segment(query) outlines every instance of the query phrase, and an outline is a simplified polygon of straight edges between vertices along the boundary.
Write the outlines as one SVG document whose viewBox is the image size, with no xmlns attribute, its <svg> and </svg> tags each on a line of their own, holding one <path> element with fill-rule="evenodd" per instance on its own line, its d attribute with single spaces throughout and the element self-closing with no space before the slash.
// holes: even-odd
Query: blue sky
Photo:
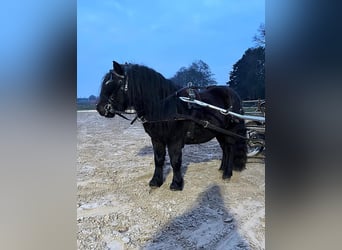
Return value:
<svg viewBox="0 0 342 250">
<path fill-rule="evenodd" d="M 142 64 L 152 68 L 169 78 L 173 76 L 183 66 L 188 67 L 194 60 L 202 60 L 208 64 L 218 84 L 225 84 L 229 79 L 229 73 L 232 69 L 233 64 L 240 59 L 246 49 L 254 46 L 253 39 L 261 23 L 265 23 L 265 0 L 134 0 L 104 0 L 100 1 L 88 0 L 79 0 L 77 4 L 77 34 L 78 74 L 77 97 L 88 97 L 93 94 L 98 95 L 102 77 L 112 66 L 113 60 L 123 63 L 128 62 Z"/>
</svg>

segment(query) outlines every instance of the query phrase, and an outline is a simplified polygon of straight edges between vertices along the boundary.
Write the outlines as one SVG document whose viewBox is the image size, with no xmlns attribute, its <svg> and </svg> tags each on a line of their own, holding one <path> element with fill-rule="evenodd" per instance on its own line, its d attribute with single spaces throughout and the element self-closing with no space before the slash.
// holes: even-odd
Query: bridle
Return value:
<svg viewBox="0 0 342 250">
<path fill-rule="evenodd" d="M 104 84 L 104 85 L 108 85 L 114 82 L 115 81 L 113 77 L 113 75 L 120 79 L 118 81 L 118 82 L 120 85 L 120 90 L 123 91 L 123 95 L 127 94 L 128 90 L 128 78 L 127 74 L 123 75 L 118 74 L 118 73 L 113 70 L 110 70 L 109 73 L 110 73 L 110 77 Z M 108 104 L 104 105 L 105 115 L 108 115 L 109 113 L 113 113 L 127 120 L 129 120 L 128 118 L 123 115 L 119 112 L 113 109 L 113 104 L 115 107 L 115 105 L 117 101 L 113 98 L 113 94 L 115 93 L 112 93 L 108 99 Z"/>
<path fill-rule="evenodd" d="M 110 79 L 106 81 L 104 85 L 107 85 L 113 82 L 114 82 L 113 75 L 114 75 L 120 79 L 119 82 L 119 84 L 122 84 L 121 88 L 126 92 L 128 91 L 128 77 L 125 73 L 125 75 L 121 75 L 117 73 L 113 70 L 108 71 L 110 72 Z M 122 82 L 125 81 L 125 82 L 123 85 Z"/>
</svg>

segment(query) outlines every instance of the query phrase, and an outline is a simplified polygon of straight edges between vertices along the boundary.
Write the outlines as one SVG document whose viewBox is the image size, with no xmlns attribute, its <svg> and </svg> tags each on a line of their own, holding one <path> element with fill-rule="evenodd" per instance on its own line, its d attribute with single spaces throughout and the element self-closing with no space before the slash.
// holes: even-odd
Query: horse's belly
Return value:
<svg viewBox="0 0 342 250">
<path fill-rule="evenodd" d="M 215 135 L 212 131 L 198 127 L 192 130 L 188 130 L 185 137 L 185 144 L 197 144 L 204 143 L 209 141 L 215 137 Z"/>
<path fill-rule="evenodd" d="M 212 137 L 208 138 L 186 138 L 185 140 L 185 144 L 199 144 L 207 142 L 214 138 L 215 137 Z"/>
</svg>

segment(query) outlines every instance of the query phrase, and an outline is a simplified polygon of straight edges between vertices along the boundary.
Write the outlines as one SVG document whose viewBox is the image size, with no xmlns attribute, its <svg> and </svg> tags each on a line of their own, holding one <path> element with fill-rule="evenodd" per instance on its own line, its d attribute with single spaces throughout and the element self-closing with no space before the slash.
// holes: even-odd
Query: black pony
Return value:
<svg viewBox="0 0 342 250">
<path fill-rule="evenodd" d="M 245 138 L 246 132 L 244 121 L 206 107 L 200 107 L 195 104 L 186 103 L 180 100 L 180 96 L 190 97 L 238 113 L 242 114 L 241 100 L 233 90 L 225 86 L 212 86 L 200 91 L 192 88 L 179 88 L 171 81 L 166 79 L 159 73 L 145 66 L 134 64 L 127 64 L 121 65 L 114 61 L 113 68 L 103 78 L 97 109 L 100 115 L 110 118 L 117 114 L 121 116 L 127 109 L 134 109 L 144 128 L 151 138 L 154 152 L 155 172 L 149 183 L 150 187 L 160 187 L 163 183 L 163 169 L 167 147 L 173 171 L 173 179 L 170 186 L 170 190 L 182 190 L 184 183 L 181 172 L 182 156 L 182 149 L 185 144 L 197 144 L 206 142 L 216 137 L 223 151 L 223 155 L 220 168 L 223 172 L 223 179 L 229 179 L 232 175 L 232 169 L 240 171 L 245 168 L 247 147 Z"/>
</svg>

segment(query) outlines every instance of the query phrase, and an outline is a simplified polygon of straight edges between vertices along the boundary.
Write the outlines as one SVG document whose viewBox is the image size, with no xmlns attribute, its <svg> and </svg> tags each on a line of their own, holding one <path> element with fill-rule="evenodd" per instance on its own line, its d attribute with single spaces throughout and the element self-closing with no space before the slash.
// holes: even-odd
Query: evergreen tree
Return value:
<svg viewBox="0 0 342 250">
<path fill-rule="evenodd" d="M 233 69 L 230 73 L 229 81 L 227 83 L 230 87 L 237 91 L 243 100 L 252 99 L 265 99 L 265 48 L 261 46 L 260 47 L 247 49 L 241 59 L 236 62 L 233 66 Z"/>
</svg>

